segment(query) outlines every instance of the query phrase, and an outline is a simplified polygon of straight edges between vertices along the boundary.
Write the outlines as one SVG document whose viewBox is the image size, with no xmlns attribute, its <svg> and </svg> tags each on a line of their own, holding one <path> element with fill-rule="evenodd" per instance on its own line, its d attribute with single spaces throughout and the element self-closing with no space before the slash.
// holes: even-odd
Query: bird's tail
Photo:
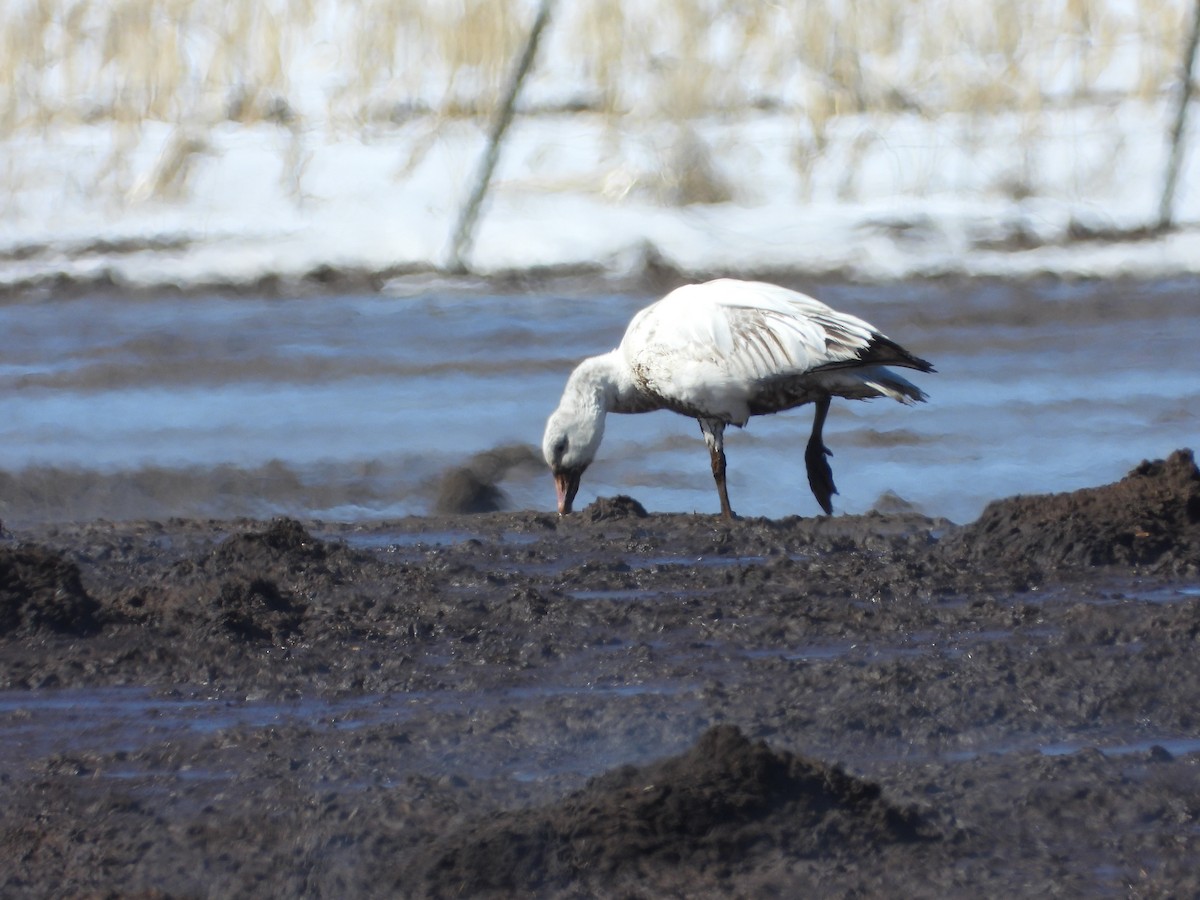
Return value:
<svg viewBox="0 0 1200 900">
<path fill-rule="evenodd" d="M 926 400 L 926 394 L 916 386 L 889 368 L 882 366 L 864 366 L 853 369 L 842 368 L 822 371 L 813 378 L 827 393 L 849 399 L 871 399 L 879 397 L 886 397 L 907 404 Z"/>
<path fill-rule="evenodd" d="M 878 332 L 872 332 L 869 340 L 865 345 L 861 345 L 852 356 L 834 360 L 816 368 L 812 371 L 827 371 L 842 368 L 853 368 L 864 365 L 889 365 L 905 367 L 928 373 L 936 372 L 934 366 L 928 361 L 916 356 Z"/>
<path fill-rule="evenodd" d="M 930 362 L 914 355 L 907 350 L 886 337 L 878 333 L 873 333 L 869 345 L 859 354 L 859 358 L 862 362 L 886 365 L 896 365 L 909 368 L 928 373 L 937 371 Z"/>
<path fill-rule="evenodd" d="M 927 396 L 922 390 L 890 369 L 883 367 L 869 367 L 855 371 L 865 387 L 872 389 L 880 396 L 888 397 L 904 404 L 926 401 Z"/>
</svg>

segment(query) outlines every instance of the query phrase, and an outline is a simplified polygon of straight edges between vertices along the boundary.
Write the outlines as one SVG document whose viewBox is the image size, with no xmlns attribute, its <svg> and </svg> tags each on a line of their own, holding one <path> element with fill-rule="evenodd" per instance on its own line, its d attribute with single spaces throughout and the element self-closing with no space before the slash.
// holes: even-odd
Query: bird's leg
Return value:
<svg viewBox="0 0 1200 900">
<path fill-rule="evenodd" d="M 726 520 L 732 520 L 734 516 L 728 497 L 726 483 L 726 459 L 723 447 L 723 439 L 724 423 L 718 420 L 708 419 L 699 419 L 700 427 L 710 454 L 712 471 L 719 495 L 722 515 Z"/>
<path fill-rule="evenodd" d="M 830 398 L 827 396 L 816 401 L 813 428 L 805 453 L 805 459 L 810 487 L 819 504 L 826 514 L 832 514 L 831 496 L 838 492 L 834 484 L 831 468 L 826 457 L 833 455 L 823 443 L 822 431 L 830 405 Z"/>
</svg>

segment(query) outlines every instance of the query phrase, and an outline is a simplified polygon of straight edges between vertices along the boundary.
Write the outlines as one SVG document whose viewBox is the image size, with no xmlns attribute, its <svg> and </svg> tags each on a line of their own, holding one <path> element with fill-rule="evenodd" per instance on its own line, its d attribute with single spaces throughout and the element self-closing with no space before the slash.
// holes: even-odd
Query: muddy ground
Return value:
<svg viewBox="0 0 1200 900">
<path fill-rule="evenodd" d="M 1200 890 L 1200 479 L 1190 451 L 1139 466 L 1118 484 L 1069 494 L 998 501 L 965 528 L 902 510 L 852 517 L 724 522 L 708 516 L 648 515 L 630 498 L 604 499 L 564 520 L 539 511 L 414 519 L 365 526 L 289 521 L 96 523 L 7 531 L 0 538 L 0 891 L 4 897 L 426 896 L 677 897 L 730 896 L 1196 896 Z"/>
</svg>

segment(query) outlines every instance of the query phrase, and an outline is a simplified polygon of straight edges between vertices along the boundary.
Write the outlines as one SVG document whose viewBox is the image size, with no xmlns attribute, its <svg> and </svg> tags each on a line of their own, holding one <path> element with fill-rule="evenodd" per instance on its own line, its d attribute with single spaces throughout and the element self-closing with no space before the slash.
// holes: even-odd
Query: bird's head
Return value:
<svg viewBox="0 0 1200 900">
<path fill-rule="evenodd" d="M 562 405 L 549 417 L 543 440 L 543 453 L 554 477 L 556 488 L 558 510 L 561 516 L 570 513 L 583 473 L 594 459 L 603 435 L 604 421 L 603 415 L 595 416 L 587 414 L 577 408 Z"/>
</svg>

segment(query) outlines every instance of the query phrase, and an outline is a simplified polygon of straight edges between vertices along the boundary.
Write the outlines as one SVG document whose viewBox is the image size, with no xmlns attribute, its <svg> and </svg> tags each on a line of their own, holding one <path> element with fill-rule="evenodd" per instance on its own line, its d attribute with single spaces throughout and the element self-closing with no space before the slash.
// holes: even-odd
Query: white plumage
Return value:
<svg viewBox="0 0 1200 900">
<path fill-rule="evenodd" d="M 817 410 L 805 456 L 811 488 L 825 512 L 831 512 L 831 495 L 836 492 L 821 435 L 831 396 L 862 399 L 885 396 L 904 403 L 925 400 L 924 392 L 884 366 L 895 365 L 931 372 L 933 367 L 885 337 L 866 321 L 836 311 L 811 297 L 771 284 L 724 279 L 679 288 L 635 315 L 617 349 L 583 361 L 570 376 L 558 408 L 549 418 L 543 442 L 544 455 L 555 476 L 560 514 L 569 512 L 582 475 L 598 451 L 607 412 L 634 413 L 666 408 L 697 419 L 708 446 L 723 514 L 732 518 L 725 482 L 724 427 L 731 424 L 743 427 L 751 416 L 776 412 L 812 402 Z"/>
</svg>

